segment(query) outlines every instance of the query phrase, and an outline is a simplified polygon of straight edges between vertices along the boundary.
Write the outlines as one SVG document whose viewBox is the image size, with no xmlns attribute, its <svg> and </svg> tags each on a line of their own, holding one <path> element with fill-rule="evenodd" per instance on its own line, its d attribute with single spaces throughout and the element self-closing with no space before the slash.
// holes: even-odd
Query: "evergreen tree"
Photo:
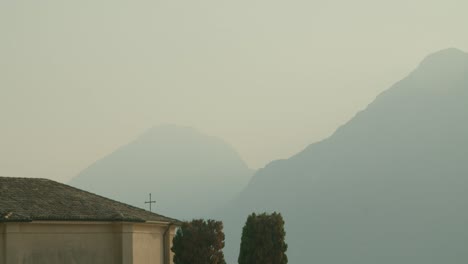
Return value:
<svg viewBox="0 0 468 264">
<path fill-rule="evenodd" d="M 284 221 L 280 213 L 267 214 L 265 213 L 258 215 L 254 213 L 248 217 L 242 233 L 241 246 L 238 261 L 239 264 L 286 264 L 288 261 L 286 253 L 287 245 L 285 242 L 285 238 Z"/>
<path fill-rule="evenodd" d="M 173 245 L 171 249 L 175 254 L 173 259 L 175 264 L 225 264 L 224 255 L 222 251 L 225 244 L 225 236 L 223 232 L 223 226 L 222 222 L 213 220 L 204 220 L 200 219 L 189 222 L 184 222 L 177 232 L 173 240 Z"/>
</svg>

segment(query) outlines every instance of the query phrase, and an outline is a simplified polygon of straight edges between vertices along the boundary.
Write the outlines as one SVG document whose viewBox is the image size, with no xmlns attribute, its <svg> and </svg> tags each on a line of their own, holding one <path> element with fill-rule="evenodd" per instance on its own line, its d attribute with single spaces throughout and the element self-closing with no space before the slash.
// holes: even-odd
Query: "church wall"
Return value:
<svg viewBox="0 0 468 264">
<path fill-rule="evenodd" d="M 168 245 L 166 249 L 165 249 L 167 253 L 166 258 L 166 263 L 168 263 L 173 264 L 173 260 L 174 254 L 171 250 L 172 246 L 173 239 L 176 233 L 176 227 L 172 225 L 167 231 L 167 233 L 165 239 L 167 244 L 165 245 Z"/>
<path fill-rule="evenodd" d="M 0 264 L 14 263 L 31 264 L 61 264 L 65 263 L 76 264 L 80 263 L 93 264 L 172 264 L 173 255 L 170 250 L 175 232 L 174 226 L 167 229 L 167 225 L 155 223 L 122 223 L 100 222 L 47 222 L 20 223 L 10 223 L 0 224 Z M 166 238 L 163 234 L 167 231 Z M 168 246 L 163 245 L 168 242 Z"/>
<path fill-rule="evenodd" d="M 144 264 L 164 264 L 164 253 L 163 235 L 166 227 L 160 225 L 154 224 L 135 224 L 133 227 L 133 263 Z"/>
<path fill-rule="evenodd" d="M 94 264 L 114 264 L 122 262 L 122 234 L 120 225 L 109 223 L 89 223 L 71 222 L 63 223 L 34 222 L 32 223 L 6 223 L 5 234 L 7 238 L 5 247 L 6 251 L 6 263 L 41 264 L 85 263 Z"/>
<path fill-rule="evenodd" d="M 170 249 L 171 247 L 172 249 L 173 244 L 173 242 L 172 244 L 174 238 L 176 234 L 177 228 L 174 226 L 172 226 L 170 231 L 170 235 L 168 239 L 169 239 L 169 249 L 170 264 L 173 264 L 173 260 L 174 254 Z"/>
<path fill-rule="evenodd" d="M 4 224 L 1 224 L 0 222 L 0 264 L 6 264 L 5 261 L 5 253 L 4 249 L 5 245 L 4 240 L 5 239 L 4 232 Z"/>
</svg>

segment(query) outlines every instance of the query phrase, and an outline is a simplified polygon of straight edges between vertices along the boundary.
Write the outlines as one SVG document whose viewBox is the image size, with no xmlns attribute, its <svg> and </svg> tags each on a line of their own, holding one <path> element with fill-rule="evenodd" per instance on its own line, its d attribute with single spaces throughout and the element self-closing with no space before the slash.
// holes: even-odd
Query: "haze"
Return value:
<svg viewBox="0 0 468 264">
<path fill-rule="evenodd" d="M 328 136 L 373 100 L 375 96 L 411 71 L 428 54 L 451 46 L 468 51 L 467 19 L 468 1 L 369 1 L 219 1 L 20 1 L 0 0 L 0 176 L 42 177 L 66 181 L 95 161 L 134 139 L 155 125 L 170 123 L 194 127 L 207 134 L 221 137 L 231 144 L 252 168 L 258 168 L 275 159 L 289 157 L 312 143 Z"/>
</svg>

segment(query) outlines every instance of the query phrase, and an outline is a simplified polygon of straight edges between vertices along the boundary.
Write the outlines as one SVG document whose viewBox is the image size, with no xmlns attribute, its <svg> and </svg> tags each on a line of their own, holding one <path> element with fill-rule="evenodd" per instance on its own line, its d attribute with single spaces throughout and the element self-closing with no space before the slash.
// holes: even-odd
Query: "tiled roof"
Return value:
<svg viewBox="0 0 468 264">
<path fill-rule="evenodd" d="M 153 221 L 174 223 L 179 224 L 178 220 L 170 218 L 119 202 L 94 194 L 60 183 L 47 179 L 0 177 L 0 222 L 48 221 L 109 221 L 142 222 Z"/>
</svg>

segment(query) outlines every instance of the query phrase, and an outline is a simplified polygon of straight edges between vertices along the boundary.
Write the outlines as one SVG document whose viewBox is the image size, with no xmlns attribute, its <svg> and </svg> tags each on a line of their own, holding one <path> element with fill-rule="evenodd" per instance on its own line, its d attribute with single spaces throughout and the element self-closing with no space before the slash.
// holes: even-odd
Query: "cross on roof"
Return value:
<svg viewBox="0 0 468 264">
<path fill-rule="evenodd" d="M 155 200 L 154 202 L 151 198 L 151 192 L 149 195 L 149 201 L 145 201 L 145 204 L 149 204 L 149 208 L 151 212 L 152 210 L 152 204 L 157 202 Z"/>
</svg>

